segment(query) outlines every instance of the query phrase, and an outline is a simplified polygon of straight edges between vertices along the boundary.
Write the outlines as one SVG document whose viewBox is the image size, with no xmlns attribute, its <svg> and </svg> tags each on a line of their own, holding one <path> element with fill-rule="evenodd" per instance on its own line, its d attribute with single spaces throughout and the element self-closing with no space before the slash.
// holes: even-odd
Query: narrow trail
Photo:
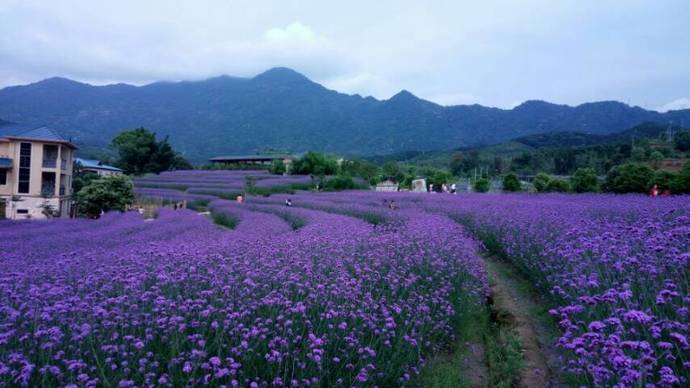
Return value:
<svg viewBox="0 0 690 388">
<path fill-rule="evenodd" d="M 555 329 L 545 322 L 537 317 L 545 311 L 544 304 L 540 302 L 532 287 L 526 281 L 515 274 L 515 269 L 508 264 L 485 252 L 482 256 L 485 263 L 489 276 L 492 293 L 492 319 L 510 325 L 520 338 L 523 352 L 524 367 L 519 375 L 518 387 L 563 387 L 557 374 L 559 361 L 557 352 L 553 344 Z"/>
</svg>

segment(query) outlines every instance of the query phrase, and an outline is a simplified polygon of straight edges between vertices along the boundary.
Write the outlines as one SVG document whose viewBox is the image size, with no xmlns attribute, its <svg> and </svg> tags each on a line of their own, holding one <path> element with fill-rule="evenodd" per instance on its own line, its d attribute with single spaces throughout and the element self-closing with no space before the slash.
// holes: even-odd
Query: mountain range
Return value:
<svg viewBox="0 0 690 388">
<path fill-rule="evenodd" d="M 405 90 L 386 100 L 345 94 L 330 90 L 291 69 L 274 68 L 251 78 L 222 76 L 200 81 L 158 82 L 142 86 L 123 84 L 96 86 L 56 77 L 27 85 L 7 87 L 0 90 L 0 118 L 30 126 L 48 125 L 84 148 L 105 147 L 119 131 L 137 127 L 144 127 L 169 138 L 174 147 L 192 161 L 201 161 L 213 156 L 276 151 L 296 153 L 315 150 L 349 156 L 384 154 L 412 150 L 418 151 L 439 150 L 498 143 L 527 135 L 568 131 L 597 135 L 613 134 L 644 122 L 690 123 L 690 109 L 660 113 L 614 101 L 592 102 L 573 107 L 534 100 L 525 102 L 510 110 L 474 105 L 442 106 L 419 98 Z"/>
</svg>

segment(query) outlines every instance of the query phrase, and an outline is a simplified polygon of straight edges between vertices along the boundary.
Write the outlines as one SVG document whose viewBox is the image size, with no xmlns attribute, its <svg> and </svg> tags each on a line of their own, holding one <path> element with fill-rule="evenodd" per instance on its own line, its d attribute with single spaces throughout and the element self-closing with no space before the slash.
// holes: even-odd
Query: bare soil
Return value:
<svg viewBox="0 0 690 388">
<path fill-rule="evenodd" d="M 523 351 L 524 366 L 519 377 L 518 387 L 557 387 L 562 386 L 555 371 L 559 362 L 558 354 L 553 345 L 553 329 L 535 317 L 535 312 L 542 308 L 535 296 L 531 295 L 522 288 L 513 268 L 496 257 L 487 254 L 483 256 L 489 274 L 492 296 L 493 307 L 492 308 L 493 320 L 511 325 L 520 338 Z"/>
</svg>

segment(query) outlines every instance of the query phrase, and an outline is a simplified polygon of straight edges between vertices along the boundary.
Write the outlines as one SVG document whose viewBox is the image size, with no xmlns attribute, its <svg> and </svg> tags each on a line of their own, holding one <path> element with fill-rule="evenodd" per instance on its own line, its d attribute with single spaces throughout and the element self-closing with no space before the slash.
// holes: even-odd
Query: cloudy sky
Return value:
<svg viewBox="0 0 690 388">
<path fill-rule="evenodd" d="M 0 0 L 0 87 L 28 83 L 52 76 L 61 76 L 96 84 L 119 82 L 142 84 L 158 80 L 196 80 L 224 74 L 249 77 L 275 66 L 288 66 L 337 91 L 387 98 L 404 88 L 421 97 L 446 105 L 476 103 L 508 108 L 530 98 L 573 105 L 588 101 L 613 99 L 653 109 L 690 108 L 690 2 L 686 0 L 622 0 L 406 1 L 325 1 L 256 0 L 176 1 L 169 0 L 67 1 Z"/>
</svg>

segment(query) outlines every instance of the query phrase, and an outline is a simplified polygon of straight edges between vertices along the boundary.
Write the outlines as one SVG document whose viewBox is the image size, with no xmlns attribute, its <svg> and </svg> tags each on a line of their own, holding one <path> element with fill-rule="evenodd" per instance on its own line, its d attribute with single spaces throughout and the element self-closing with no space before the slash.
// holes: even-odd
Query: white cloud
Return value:
<svg viewBox="0 0 690 388">
<path fill-rule="evenodd" d="M 305 25 L 298 21 L 296 21 L 283 28 L 278 27 L 267 30 L 264 34 L 264 38 L 269 42 L 273 42 L 281 44 L 319 46 L 324 46 L 328 45 L 328 39 L 322 36 L 317 35 L 310 27 Z"/>
<path fill-rule="evenodd" d="M 660 112 L 667 112 L 673 110 L 690 109 L 690 98 L 686 97 L 682 97 L 684 98 L 679 98 L 672 101 L 657 108 L 656 110 Z"/>
</svg>

